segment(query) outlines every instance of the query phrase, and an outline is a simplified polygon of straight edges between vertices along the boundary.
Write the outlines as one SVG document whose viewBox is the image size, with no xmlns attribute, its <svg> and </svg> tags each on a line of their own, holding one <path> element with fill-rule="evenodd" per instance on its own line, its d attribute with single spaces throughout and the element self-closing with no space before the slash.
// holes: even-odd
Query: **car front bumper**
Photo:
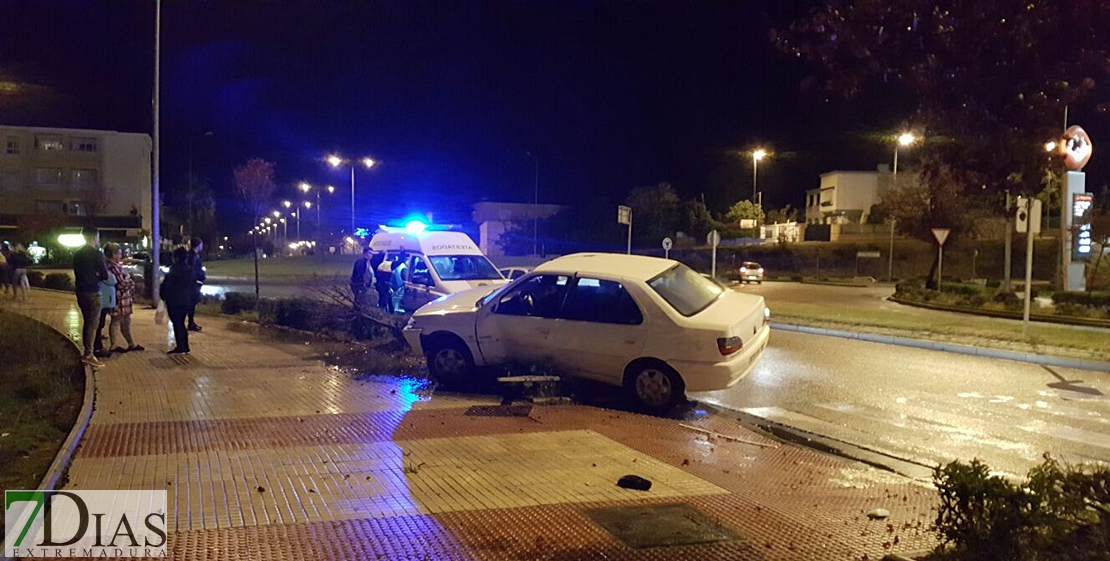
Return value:
<svg viewBox="0 0 1110 561">
<path fill-rule="evenodd" d="M 696 392 L 726 389 L 735 385 L 747 376 L 754 368 L 766 347 L 769 340 L 770 327 L 765 324 L 755 338 L 745 342 L 743 349 L 724 361 L 715 363 L 688 361 L 670 361 L 671 365 L 678 371 L 686 386 L 687 391 Z"/>
<path fill-rule="evenodd" d="M 423 329 L 411 326 L 406 326 L 406 327 L 401 331 L 406 341 L 415 353 L 422 356 L 424 354 L 422 349 L 421 340 Z"/>
<path fill-rule="evenodd" d="M 762 282 L 763 278 L 763 275 L 755 274 L 740 274 L 740 281 L 751 281 Z"/>
</svg>

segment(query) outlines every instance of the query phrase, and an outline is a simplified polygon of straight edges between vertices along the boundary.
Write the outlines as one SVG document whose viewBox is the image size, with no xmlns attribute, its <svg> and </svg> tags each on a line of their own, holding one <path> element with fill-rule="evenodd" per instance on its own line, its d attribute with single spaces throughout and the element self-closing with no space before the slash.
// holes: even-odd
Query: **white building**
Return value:
<svg viewBox="0 0 1110 561">
<path fill-rule="evenodd" d="M 886 165 L 879 165 L 877 171 L 834 171 L 822 174 L 820 178 L 820 187 L 806 192 L 806 224 L 862 224 L 866 223 L 871 207 L 881 201 L 880 177 L 889 175 Z M 882 181 L 883 187 L 888 182 Z"/>
<path fill-rule="evenodd" d="M 40 217 L 59 227 L 74 228 L 90 224 L 101 228 L 109 238 L 137 240 L 151 231 L 151 163 L 152 141 L 148 134 L 95 130 L 0 126 L 0 231 L 17 229 L 22 219 L 29 216 Z"/>
</svg>

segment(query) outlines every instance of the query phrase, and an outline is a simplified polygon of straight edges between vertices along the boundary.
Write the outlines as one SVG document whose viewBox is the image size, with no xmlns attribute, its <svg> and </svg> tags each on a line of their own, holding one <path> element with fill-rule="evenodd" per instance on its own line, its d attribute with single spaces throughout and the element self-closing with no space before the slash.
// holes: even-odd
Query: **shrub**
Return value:
<svg viewBox="0 0 1110 561">
<path fill-rule="evenodd" d="M 225 314 L 236 315 L 243 311 L 252 311 L 256 309 L 256 300 L 254 295 L 250 294 L 234 292 L 227 292 L 221 304 L 221 311 Z"/>
<path fill-rule="evenodd" d="M 1050 457 L 1029 472 L 1027 483 L 1015 484 L 999 476 L 991 476 L 988 466 L 976 460 L 967 465 L 958 461 L 936 468 L 933 480 L 941 497 L 934 529 L 941 540 L 940 552 L 946 549 L 963 559 L 1031 561 L 1035 559 L 1082 560 L 1106 559 L 1110 552 L 1110 469 L 1102 466 L 1062 466 Z"/>
<path fill-rule="evenodd" d="M 978 296 L 984 294 L 984 287 L 979 285 L 971 284 L 950 283 L 946 282 L 941 284 L 941 291 L 962 296 Z"/>
<path fill-rule="evenodd" d="M 46 275 L 42 282 L 41 286 L 42 288 L 66 291 L 73 291 L 75 287 L 74 286 L 73 281 L 69 274 L 65 273 L 51 273 Z"/>
<path fill-rule="evenodd" d="M 314 300 L 304 299 L 280 299 L 274 301 L 273 320 L 275 324 L 300 330 L 317 332 L 323 330 L 330 330 L 347 331 L 349 318 L 346 310 L 334 305 Z"/>
<path fill-rule="evenodd" d="M 803 276 L 801 275 L 791 275 L 789 280 L 796 282 L 803 282 L 804 280 Z"/>
<path fill-rule="evenodd" d="M 1014 309 L 1022 307 L 1022 300 L 1013 292 L 999 292 L 994 296 L 993 301 L 1003 304 L 1008 309 Z"/>
<path fill-rule="evenodd" d="M 44 279 L 44 275 L 41 271 L 29 270 L 27 274 L 29 285 L 35 287 L 41 287 Z"/>
<path fill-rule="evenodd" d="M 1070 304 L 1090 308 L 1110 310 L 1110 293 L 1102 292 L 1094 292 L 1090 293 L 1080 292 L 1057 292 L 1052 295 L 1053 305 Z"/>
</svg>

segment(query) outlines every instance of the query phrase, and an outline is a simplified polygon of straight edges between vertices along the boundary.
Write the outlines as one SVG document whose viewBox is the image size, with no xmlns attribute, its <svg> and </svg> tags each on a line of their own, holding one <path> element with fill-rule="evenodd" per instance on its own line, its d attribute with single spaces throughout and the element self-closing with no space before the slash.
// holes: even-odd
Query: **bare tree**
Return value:
<svg viewBox="0 0 1110 561">
<path fill-rule="evenodd" d="M 262 159 L 255 158 L 234 169 L 233 174 L 236 191 L 244 201 L 248 209 L 254 216 L 253 224 L 257 225 L 260 217 L 265 211 L 266 207 L 269 203 L 274 191 L 275 164 Z M 260 296 L 258 261 L 257 234 L 253 234 L 252 238 L 254 246 L 254 268 L 256 301 Z"/>
</svg>

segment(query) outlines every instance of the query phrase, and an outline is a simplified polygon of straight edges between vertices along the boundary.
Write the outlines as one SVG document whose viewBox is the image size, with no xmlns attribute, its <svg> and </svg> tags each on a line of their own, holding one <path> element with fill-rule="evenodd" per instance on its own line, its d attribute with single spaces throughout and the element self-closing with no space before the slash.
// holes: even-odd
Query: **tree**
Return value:
<svg viewBox="0 0 1110 561">
<path fill-rule="evenodd" d="M 1091 269 L 1087 287 L 1088 292 L 1092 291 L 1097 280 L 1097 274 L 1104 254 L 1110 247 L 1110 213 L 1100 210 L 1094 210 L 1091 215 L 1091 237 L 1093 244 L 1097 246 L 1097 257 L 1094 265 Z"/>
<path fill-rule="evenodd" d="M 768 212 L 766 216 L 766 222 L 771 224 L 796 222 L 799 209 L 794 208 L 788 204 L 780 209 L 774 209 Z"/>
<path fill-rule="evenodd" d="M 881 92 L 889 98 L 908 99 L 917 108 L 912 120 L 928 130 L 927 141 L 921 149 L 925 155 L 942 156 L 948 172 L 930 176 L 958 181 L 961 202 L 987 195 L 994 213 L 1005 213 L 1002 191 L 1030 195 L 1038 192 L 1045 167 L 1059 167 L 1042 148 L 1044 142 L 1059 136 L 1065 106 L 1080 107 L 1093 93 L 1097 80 L 1110 75 L 1110 4 L 1100 0 L 1013 2 L 1002 0 L 830 0 L 772 36 L 776 44 L 784 52 L 810 64 L 814 71 L 805 83 L 829 94 L 850 98 L 865 92 Z M 1110 103 L 1103 103 L 1098 109 L 1110 110 Z"/>
<path fill-rule="evenodd" d="M 749 220 L 754 219 L 758 223 L 763 223 L 765 216 L 762 208 L 749 200 L 741 200 L 731 206 L 729 210 L 723 218 L 724 225 L 731 235 L 743 235 L 749 237 L 758 237 L 758 228 L 741 229 L 741 220 Z"/>
<path fill-rule="evenodd" d="M 655 186 L 636 188 L 631 191 L 626 200 L 626 204 L 632 208 L 633 234 L 634 242 L 641 245 L 656 244 L 665 237 L 673 235 L 679 222 L 679 207 L 680 199 L 670 183 L 661 183 Z"/>
<path fill-rule="evenodd" d="M 247 208 L 253 215 L 253 225 L 257 225 L 261 217 L 269 204 L 274 191 L 275 164 L 262 159 L 249 159 L 245 164 L 234 169 L 233 176 L 236 191 L 244 201 Z M 260 299 L 260 292 L 258 272 L 258 241 L 257 234 L 252 236 L 254 244 L 254 267 L 256 300 Z"/>
<path fill-rule="evenodd" d="M 721 222 L 715 219 L 704 203 L 698 200 L 691 200 L 681 204 L 679 208 L 679 221 L 677 225 L 677 231 L 681 231 L 696 239 L 703 239 L 711 230 L 719 230 L 724 226 Z"/>
</svg>

